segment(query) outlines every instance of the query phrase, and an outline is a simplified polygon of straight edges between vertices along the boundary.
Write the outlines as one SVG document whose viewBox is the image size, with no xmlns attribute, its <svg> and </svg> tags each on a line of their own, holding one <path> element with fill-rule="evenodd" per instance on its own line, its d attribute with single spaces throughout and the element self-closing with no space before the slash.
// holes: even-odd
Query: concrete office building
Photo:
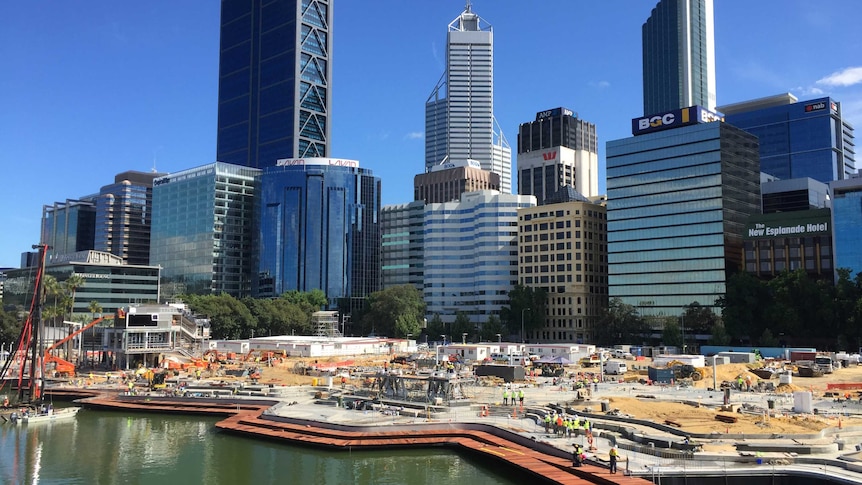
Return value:
<svg viewBox="0 0 862 485">
<path fill-rule="evenodd" d="M 854 128 L 843 117 L 840 103 L 828 97 L 799 102 L 792 94 L 787 93 L 723 106 L 717 109 L 724 114 L 726 122 L 741 128 L 758 137 L 761 162 L 761 171 L 782 179 L 810 178 L 823 183 L 848 178 L 856 172 Z"/>
<path fill-rule="evenodd" d="M 808 178 L 797 179 L 761 181 L 762 213 L 767 214 L 781 212 L 803 211 L 826 208 L 830 207 L 829 200 L 829 188 L 827 184 Z"/>
<path fill-rule="evenodd" d="M 522 209 L 518 210 L 518 283 L 527 287 L 544 289 L 548 296 L 543 328 L 526 334 L 527 341 L 545 343 L 591 341 L 602 312 L 607 306 L 608 283 L 607 278 L 607 234 L 606 207 L 576 196 L 572 200 Z"/>
<path fill-rule="evenodd" d="M 642 27 L 644 114 L 660 113 L 691 106 L 699 105 L 712 110 L 716 107 L 713 0 L 660 0 Z"/>
<path fill-rule="evenodd" d="M 236 297 L 251 296 L 251 279 L 255 269 L 253 257 L 257 242 L 255 237 L 257 193 L 259 189 L 260 170 L 218 162 L 156 178 L 153 183 L 153 221 L 151 235 L 150 264 L 162 266 L 161 282 L 163 295 L 167 298 L 186 293 L 197 294 L 218 294 L 223 292 Z"/>
<path fill-rule="evenodd" d="M 501 308 L 509 304 L 508 294 L 518 282 L 518 209 L 535 206 L 535 197 L 500 193 L 496 191 L 479 191 L 463 194 L 459 201 L 426 205 L 424 233 L 424 299 L 427 306 L 426 311 L 429 321 L 437 314 L 445 322 L 454 322 L 457 312 L 464 312 L 474 324 L 481 325 L 492 315 L 499 316 Z"/>
<path fill-rule="evenodd" d="M 382 236 L 381 259 L 382 271 L 381 275 L 383 288 L 407 284 L 413 285 L 419 292 L 423 291 L 424 273 L 424 216 L 425 202 L 418 200 L 410 203 L 384 206 L 381 210 L 381 228 Z"/>
<path fill-rule="evenodd" d="M 760 213 L 759 162 L 756 137 L 719 120 L 718 116 L 699 106 L 632 120 L 634 137 L 607 142 L 607 151 L 609 295 L 637 308 L 642 315 L 671 316 L 682 314 L 685 306 L 695 301 L 717 313 L 716 300 L 725 293 L 728 274 L 742 270 L 742 234 L 749 217 Z"/>
<path fill-rule="evenodd" d="M 578 118 L 571 110 L 564 108 L 557 108 L 537 113 L 535 121 L 524 123 L 519 126 L 517 167 L 518 173 L 518 193 L 522 195 L 535 195 L 539 205 L 546 203 L 546 199 L 563 187 L 570 186 L 585 197 L 598 197 L 598 144 L 595 125 Z"/>
<path fill-rule="evenodd" d="M 855 175 L 847 179 L 831 182 L 829 186 L 831 194 L 832 214 L 832 227 L 834 242 L 835 259 L 834 263 L 835 269 L 846 268 L 851 271 L 851 279 L 862 272 L 862 220 L 862 176 Z"/>
<path fill-rule="evenodd" d="M 459 199 L 463 193 L 484 190 L 500 190 L 500 178 L 499 174 L 482 169 L 480 163 L 474 160 L 463 160 L 459 162 L 448 162 L 431 167 L 430 171 L 414 176 L 414 200 L 420 200 L 427 204 L 448 202 Z"/>
<path fill-rule="evenodd" d="M 332 55 L 332 0 L 222 0 L 219 57 L 219 75 L 217 153 L 217 161 L 257 168 L 272 166 L 281 158 L 326 157 L 330 152 Z"/>
<path fill-rule="evenodd" d="M 432 167 L 447 162 L 478 161 L 483 169 L 498 174 L 500 178 L 500 188 L 503 193 L 511 193 L 512 184 L 511 149 L 494 117 L 493 110 L 493 34 L 491 26 L 471 10 L 469 1 L 465 11 L 449 24 L 446 47 L 446 69 L 426 102 L 425 141 L 425 170 L 430 171 Z"/>
<path fill-rule="evenodd" d="M 262 176 L 259 273 L 255 295 L 259 297 L 275 297 L 289 290 L 306 291 L 322 289 L 332 306 L 342 299 L 348 299 L 351 309 L 361 304 L 361 300 L 381 288 L 381 237 L 380 214 L 381 181 L 368 169 L 361 168 L 356 160 L 320 158 L 280 159 L 276 166 L 265 168 Z"/>
</svg>

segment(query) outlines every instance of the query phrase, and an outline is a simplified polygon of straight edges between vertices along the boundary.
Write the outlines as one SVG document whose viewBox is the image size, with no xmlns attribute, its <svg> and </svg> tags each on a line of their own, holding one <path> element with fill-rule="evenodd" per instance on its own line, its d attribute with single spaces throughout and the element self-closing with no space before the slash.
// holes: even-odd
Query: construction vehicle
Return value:
<svg viewBox="0 0 862 485">
<path fill-rule="evenodd" d="M 46 367 L 46 372 L 52 372 L 53 377 L 75 377 L 76 373 L 76 367 L 73 363 L 58 357 L 52 355 L 51 351 L 71 340 L 85 331 L 95 326 L 108 317 L 99 317 L 87 324 L 82 326 L 77 330 L 71 333 L 67 336 L 55 342 L 46 348 L 43 357 L 43 363 Z"/>
<path fill-rule="evenodd" d="M 601 365 L 602 361 L 599 353 L 594 353 L 586 357 L 579 359 L 579 365 L 582 367 L 590 367 L 597 366 Z"/>
<path fill-rule="evenodd" d="M 703 372 L 694 366 L 687 364 L 679 364 L 673 366 L 674 376 L 675 379 L 690 379 L 693 381 L 700 381 L 703 377 Z"/>
</svg>

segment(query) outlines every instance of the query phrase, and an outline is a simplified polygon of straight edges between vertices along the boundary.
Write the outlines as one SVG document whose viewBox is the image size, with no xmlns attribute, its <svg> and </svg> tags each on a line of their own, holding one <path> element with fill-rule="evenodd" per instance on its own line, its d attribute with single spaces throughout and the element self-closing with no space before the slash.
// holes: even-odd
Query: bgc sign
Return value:
<svg viewBox="0 0 862 485">
<path fill-rule="evenodd" d="M 693 107 L 684 108 L 663 113 L 640 118 L 632 119 L 632 135 L 638 135 L 695 124 L 724 120 L 723 115 L 709 110 L 700 106 L 691 106 Z"/>
</svg>

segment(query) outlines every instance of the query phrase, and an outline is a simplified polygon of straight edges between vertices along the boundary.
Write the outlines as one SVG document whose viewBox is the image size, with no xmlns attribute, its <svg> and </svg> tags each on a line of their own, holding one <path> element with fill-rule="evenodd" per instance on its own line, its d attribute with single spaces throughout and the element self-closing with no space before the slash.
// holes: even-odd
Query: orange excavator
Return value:
<svg viewBox="0 0 862 485">
<path fill-rule="evenodd" d="M 46 348 L 44 353 L 43 362 L 46 367 L 51 366 L 51 370 L 46 369 L 46 372 L 52 372 L 54 377 L 75 377 L 76 367 L 73 363 L 51 354 L 52 350 L 60 346 L 101 322 L 108 317 L 100 317 L 87 324 L 82 326 L 77 330 L 71 333 L 67 336 L 55 342 Z"/>
</svg>

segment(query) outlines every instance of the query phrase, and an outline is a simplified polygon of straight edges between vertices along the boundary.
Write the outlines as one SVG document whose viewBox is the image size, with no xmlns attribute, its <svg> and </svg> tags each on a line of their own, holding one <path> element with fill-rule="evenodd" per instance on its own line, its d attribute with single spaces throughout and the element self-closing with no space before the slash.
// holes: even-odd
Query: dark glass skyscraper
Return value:
<svg viewBox="0 0 862 485">
<path fill-rule="evenodd" d="M 652 114 L 697 105 L 713 110 L 716 104 L 713 5 L 713 0 L 661 0 L 652 11 L 650 16 L 642 28 L 644 116 Z"/>
<path fill-rule="evenodd" d="M 332 2 L 328 0 L 222 0 L 219 74 L 217 160 L 256 168 L 273 167 L 278 159 L 298 157 L 326 157 L 330 151 L 331 61 L 331 36 Z"/>
</svg>

